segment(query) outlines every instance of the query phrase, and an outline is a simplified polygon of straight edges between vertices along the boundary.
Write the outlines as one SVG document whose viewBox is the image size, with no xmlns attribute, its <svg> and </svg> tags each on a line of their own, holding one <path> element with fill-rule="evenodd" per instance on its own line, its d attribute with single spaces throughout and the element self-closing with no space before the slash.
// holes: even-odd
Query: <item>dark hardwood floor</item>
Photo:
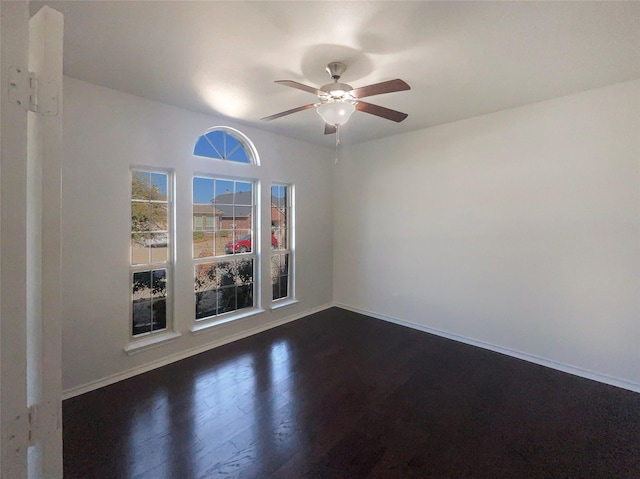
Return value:
<svg viewBox="0 0 640 479">
<path fill-rule="evenodd" d="M 599 478 L 640 478 L 640 394 L 616 388 L 343 310 L 334 308 L 64 402 L 64 478 L 145 478 L 152 479 L 225 478 Z"/>
</svg>

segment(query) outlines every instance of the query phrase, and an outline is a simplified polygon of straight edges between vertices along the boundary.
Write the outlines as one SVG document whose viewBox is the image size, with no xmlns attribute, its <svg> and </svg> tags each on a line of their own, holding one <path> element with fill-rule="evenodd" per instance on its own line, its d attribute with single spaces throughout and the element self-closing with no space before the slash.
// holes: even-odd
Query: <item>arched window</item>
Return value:
<svg viewBox="0 0 640 479">
<path fill-rule="evenodd" d="M 240 175 L 234 178 L 227 176 L 222 177 L 212 172 L 193 176 L 193 263 L 194 267 L 195 319 L 198 323 L 193 330 L 198 330 L 258 311 L 259 305 L 257 300 L 260 283 L 258 263 L 259 259 L 259 210 L 260 206 L 257 185 L 257 181 L 244 178 Z M 198 138 L 194 150 L 195 156 L 250 165 L 259 165 L 258 154 L 252 142 L 239 131 L 225 126 L 211 128 Z"/>
<path fill-rule="evenodd" d="M 193 154 L 197 156 L 241 163 L 259 165 L 259 160 L 257 151 L 250 140 L 243 134 L 237 130 L 229 127 L 213 127 L 199 137 L 196 143 Z"/>
</svg>

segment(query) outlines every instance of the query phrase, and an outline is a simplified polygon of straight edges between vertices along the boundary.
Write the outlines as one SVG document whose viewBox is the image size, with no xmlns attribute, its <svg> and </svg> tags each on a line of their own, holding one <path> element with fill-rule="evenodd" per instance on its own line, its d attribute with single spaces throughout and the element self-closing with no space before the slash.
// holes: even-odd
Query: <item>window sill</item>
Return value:
<svg viewBox="0 0 640 479">
<path fill-rule="evenodd" d="M 219 319 L 206 320 L 206 319 L 200 321 L 194 326 L 189 330 L 193 334 L 197 334 L 208 331 L 218 326 L 241 319 L 257 315 L 266 311 L 262 309 L 254 309 L 244 313 L 235 314 Z"/>
<path fill-rule="evenodd" d="M 296 299 L 288 299 L 286 300 L 277 302 L 272 304 L 270 308 L 271 311 L 274 311 L 283 308 L 291 306 L 300 302 Z"/>
<path fill-rule="evenodd" d="M 136 354 L 143 351 L 156 347 L 160 345 L 174 340 L 181 336 L 181 333 L 175 332 L 169 332 L 155 335 L 139 340 L 135 340 L 126 346 L 123 350 L 129 355 Z"/>
</svg>

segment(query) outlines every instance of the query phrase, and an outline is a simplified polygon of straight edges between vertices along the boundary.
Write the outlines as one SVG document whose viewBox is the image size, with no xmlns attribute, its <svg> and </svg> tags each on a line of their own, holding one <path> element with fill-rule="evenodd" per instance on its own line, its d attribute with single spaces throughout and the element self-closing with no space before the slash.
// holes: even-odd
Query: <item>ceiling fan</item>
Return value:
<svg viewBox="0 0 640 479">
<path fill-rule="evenodd" d="M 332 62 L 327 65 L 326 70 L 334 82 L 323 86 L 318 89 L 292 80 L 279 80 L 274 82 L 317 95 L 318 99 L 317 103 L 312 103 L 265 117 L 261 119 L 267 121 L 276 119 L 290 114 L 309 109 L 314 108 L 323 119 L 325 123 L 325 134 L 331 134 L 336 133 L 338 127 L 347 122 L 353 112 L 357 110 L 397 122 L 403 121 L 409 115 L 398 111 L 361 101 L 361 98 L 387 93 L 409 90 L 410 86 L 400 78 L 353 89 L 351 85 L 338 81 L 347 68 L 343 62 Z"/>
</svg>

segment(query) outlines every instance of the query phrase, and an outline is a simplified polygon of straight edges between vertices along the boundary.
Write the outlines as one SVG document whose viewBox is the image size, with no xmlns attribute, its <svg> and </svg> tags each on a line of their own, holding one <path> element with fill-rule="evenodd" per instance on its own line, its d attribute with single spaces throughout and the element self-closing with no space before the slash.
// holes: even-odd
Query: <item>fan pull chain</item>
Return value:
<svg viewBox="0 0 640 479">
<path fill-rule="evenodd" d="M 340 142 L 339 133 L 340 129 L 339 125 L 336 125 L 336 143 L 335 160 L 335 164 L 339 163 L 338 162 L 338 149 Z"/>
</svg>

